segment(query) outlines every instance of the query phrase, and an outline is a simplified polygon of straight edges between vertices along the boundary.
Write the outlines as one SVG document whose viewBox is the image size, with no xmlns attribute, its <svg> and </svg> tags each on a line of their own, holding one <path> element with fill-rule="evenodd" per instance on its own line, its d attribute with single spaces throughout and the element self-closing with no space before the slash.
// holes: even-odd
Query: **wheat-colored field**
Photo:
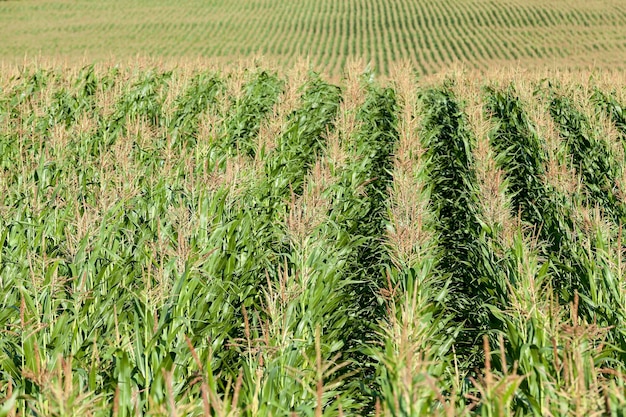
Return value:
<svg viewBox="0 0 626 417">
<path fill-rule="evenodd" d="M 300 0 L 183 0 L 179 1 L 157 0 L 119 1 L 12 0 L 0 3 L 0 56 L 3 62 L 20 62 L 25 56 L 73 62 L 109 59 L 133 59 L 137 56 L 175 62 L 203 59 L 224 63 L 231 63 L 254 56 L 263 56 L 280 65 L 291 66 L 299 59 L 308 57 L 315 67 L 330 74 L 340 74 L 349 59 L 365 59 L 380 73 L 388 73 L 391 63 L 407 60 L 422 74 L 436 73 L 459 61 L 469 68 L 487 69 L 504 64 L 524 67 L 591 68 L 623 68 L 626 55 L 626 5 L 620 0 L 443 0 Z"/>
</svg>

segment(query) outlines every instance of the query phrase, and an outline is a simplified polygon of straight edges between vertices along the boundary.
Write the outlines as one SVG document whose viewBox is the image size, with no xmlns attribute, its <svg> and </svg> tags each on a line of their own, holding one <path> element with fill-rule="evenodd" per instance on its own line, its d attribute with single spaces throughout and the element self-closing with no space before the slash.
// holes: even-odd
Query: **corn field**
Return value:
<svg viewBox="0 0 626 417">
<path fill-rule="evenodd" d="M 93 65 L 78 69 L 32 66 L 0 75 L 0 416 L 410 416 L 426 415 L 455 416 L 623 416 L 626 409 L 626 272 L 622 226 L 626 220 L 626 95 L 620 76 L 549 74 L 495 74 L 484 78 L 467 73 L 420 79 L 410 67 L 399 67 L 385 81 L 354 65 L 335 83 L 303 66 L 282 72 L 259 67 L 219 72 L 153 67 L 136 69 Z"/>
<path fill-rule="evenodd" d="M 130 2 L 119 0 L 36 0 L 0 1 L 0 56 L 3 63 L 20 65 L 25 57 L 45 62 L 81 64 L 94 62 L 135 63 L 138 57 L 185 66 L 195 63 L 231 65 L 261 57 L 286 69 L 293 67 L 302 58 L 308 58 L 315 68 L 338 77 L 352 59 L 363 59 L 379 73 L 388 75 L 396 62 L 409 61 L 420 74 L 435 74 L 455 63 L 462 63 L 469 68 L 487 70 L 504 65 L 519 66 L 525 68 L 626 69 L 626 4 L 621 0 L 255 0 L 137 0 Z"/>
</svg>

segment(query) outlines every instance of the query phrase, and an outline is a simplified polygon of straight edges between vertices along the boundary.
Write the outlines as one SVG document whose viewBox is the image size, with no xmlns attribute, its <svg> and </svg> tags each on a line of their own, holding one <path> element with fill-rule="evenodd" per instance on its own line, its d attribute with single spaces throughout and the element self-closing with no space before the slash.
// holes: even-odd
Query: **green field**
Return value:
<svg viewBox="0 0 626 417">
<path fill-rule="evenodd" d="M 95 1 L 89 0 L 12 0 L 0 2 L 0 60 L 18 64 L 25 57 L 72 62 L 100 60 L 128 62 L 138 57 L 184 63 L 190 60 L 210 60 L 227 64 L 260 55 L 281 66 L 290 67 L 300 58 L 307 57 L 316 68 L 330 74 L 340 74 L 349 59 L 363 59 L 381 73 L 388 73 L 393 63 L 407 60 L 422 74 L 436 73 L 455 63 L 461 62 L 470 68 L 488 69 L 505 64 L 524 67 L 579 68 L 623 68 L 626 54 L 626 5 L 620 0 L 370 0 L 180 0 Z"/>
<path fill-rule="evenodd" d="M 219 73 L 153 69 L 129 70 L 106 66 L 76 70 L 32 68 L 0 76 L 0 416 L 269 415 L 443 415 L 517 416 L 522 415 L 621 415 L 626 406 L 626 299 L 621 225 L 626 221 L 626 93 L 623 78 L 598 74 L 571 76 L 494 75 L 485 81 L 469 74 L 418 82 L 407 67 L 384 83 L 353 70 L 336 86 L 302 67 L 281 75 L 257 69 Z"/>
<path fill-rule="evenodd" d="M 626 4 L 620 0 L 301 0 L 135 0 L 0 0 L 0 417 L 50 416 L 113 417 L 148 416 L 485 416 L 626 416 L 626 271 L 623 229 L 626 213 Z"/>
</svg>

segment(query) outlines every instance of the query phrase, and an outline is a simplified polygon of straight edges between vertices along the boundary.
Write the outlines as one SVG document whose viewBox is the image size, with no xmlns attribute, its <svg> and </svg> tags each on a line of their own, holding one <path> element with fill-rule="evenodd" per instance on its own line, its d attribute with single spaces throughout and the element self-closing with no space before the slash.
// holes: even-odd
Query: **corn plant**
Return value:
<svg viewBox="0 0 626 417">
<path fill-rule="evenodd" d="M 586 193 L 587 204 L 593 205 L 599 202 L 602 207 L 616 222 L 620 223 L 624 221 L 626 212 L 623 205 L 613 191 L 616 173 L 613 158 L 606 143 L 596 137 L 594 131 L 585 115 L 567 98 L 554 92 L 549 105 L 551 114 L 557 125 L 571 159 L 572 164 L 582 178 Z"/>
<path fill-rule="evenodd" d="M 67 129 L 78 121 L 83 113 L 89 111 L 92 117 L 100 116 L 95 107 L 96 106 L 95 97 L 98 92 L 99 80 L 95 74 L 94 66 L 90 65 L 82 69 L 74 82 L 74 87 L 70 89 L 63 87 L 54 93 L 54 98 L 50 107 L 47 111 L 49 118 L 48 125 L 52 126 L 57 123 L 63 123 Z"/>
<path fill-rule="evenodd" d="M 391 88 L 382 89 L 369 85 L 365 103 L 358 112 L 357 119 L 361 126 L 350 143 L 354 157 L 353 165 L 347 170 L 343 180 L 351 194 L 338 196 L 336 204 L 339 211 L 330 215 L 341 219 L 340 225 L 345 233 L 363 237 L 365 241 L 354 260 L 353 270 L 357 279 L 362 282 L 353 294 L 355 303 L 362 307 L 363 319 L 375 317 L 377 308 L 374 296 L 383 283 L 380 278 L 383 274 L 381 268 L 389 260 L 382 240 L 388 219 L 387 212 L 388 189 L 391 184 L 392 157 L 398 138 L 395 94 Z"/>
<path fill-rule="evenodd" d="M 623 135 L 626 130 L 626 115 L 624 112 L 623 106 L 617 99 L 614 94 L 607 94 L 596 87 L 592 95 L 592 100 L 606 112 L 607 112 L 615 125 Z"/>
<path fill-rule="evenodd" d="M 609 116 L 609 117 L 619 133 L 623 149 L 626 149 L 626 113 L 624 110 L 623 105 L 619 102 L 615 96 L 615 93 L 605 93 L 596 87 L 593 92 L 591 99 L 600 110 Z"/>
<path fill-rule="evenodd" d="M 162 107 L 163 97 L 168 86 L 167 83 L 171 76 L 171 73 L 157 73 L 149 71 L 145 73 L 141 73 L 138 79 L 130 85 L 116 104 L 114 113 L 107 119 L 103 121 L 100 130 L 105 142 L 109 145 L 114 142 L 117 136 L 124 134 L 127 118 L 133 121 L 141 119 L 146 121 L 153 126 L 157 126 L 165 120 L 163 120 Z"/>
<path fill-rule="evenodd" d="M 225 129 L 229 145 L 252 157 L 256 154 L 256 147 L 255 140 L 258 134 L 262 120 L 277 102 L 279 94 L 283 91 L 283 83 L 277 76 L 261 70 L 254 78 L 246 83 L 243 88 L 244 92 L 243 96 L 235 101 L 232 106 L 230 117 L 227 119 Z"/>
<path fill-rule="evenodd" d="M 270 156 L 265 165 L 266 180 L 268 187 L 260 187 L 266 195 L 287 196 L 291 191 L 297 195 L 301 194 L 303 177 L 324 148 L 324 134 L 331 128 L 338 109 L 341 98 L 341 90 L 337 87 L 323 81 L 313 73 L 301 98 L 302 104 L 301 108 L 289 115 L 287 126 L 280 139 L 276 150 Z"/>
<path fill-rule="evenodd" d="M 174 101 L 175 109 L 172 116 L 172 120 L 168 122 L 174 144 L 181 142 L 189 146 L 197 144 L 198 140 L 198 120 L 202 114 L 210 106 L 215 106 L 217 99 L 217 94 L 222 90 L 223 84 L 215 74 L 201 73 L 195 76 L 191 81 L 189 86 L 185 92 Z"/>
</svg>

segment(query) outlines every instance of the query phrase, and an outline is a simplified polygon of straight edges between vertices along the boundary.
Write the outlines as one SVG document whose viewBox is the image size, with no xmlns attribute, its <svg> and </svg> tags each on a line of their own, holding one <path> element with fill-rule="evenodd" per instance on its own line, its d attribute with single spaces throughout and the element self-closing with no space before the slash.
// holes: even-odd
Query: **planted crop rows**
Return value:
<svg viewBox="0 0 626 417">
<path fill-rule="evenodd" d="M 277 73 L 259 68 L 236 72 L 137 70 L 89 66 L 76 71 L 32 68 L 2 75 L 0 91 L 0 416 L 265 415 L 619 415 L 626 406 L 626 302 L 622 234 L 625 206 L 623 90 L 556 77 L 553 81 L 488 80 L 475 98 L 462 88 L 469 80 L 419 81 L 402 74 L 388 82 L 377 81 L 370 70 L 333 83 L 313 72 Z M 380 13 L 380 25 L 400 12 Z M 388 59 L 397 59 L 403 48 L 394 48 Z"/>
<path fill-rule="evenodd" d="M 85 0 L 61 3 L 53 0 L 44 0 L 36 3 L 5 1 L 0 4 L 0 54 L 6 62 L 20 62 L 25 56 L 47 60 L 62 56 L 74 62 L 114 59 L 134 62 L 137 57 L 162 59 L 185 66 L 200 59 L 228 64 L 264 56 L 271 62 L 289 68 L 302 59 L 309 59 L 315 66 L 335 75 L 341 75 L 350 60 L 360 59 L 369 64 L 379 73 L 389 74 L 397 62 L 409 61 L 421 74 L 433 74 L 454 63 L 461 63 L 471 68 L 489 69 L 504 62 L 517 66 L 572 68 L 606 68 L 617 70 L 624 68 L 626 9 L 623 4 L 613 1 L 556 0 L 548 3 L 544 1 L 430 0 L 413 1 L 405 0 L 304 0 L 297 2 L 286 0 L 239 0 L 223 1 L 181 0 L 174 5 L 165 0 L 139 0 L 122 8 L 115 0 L 104 0 L 97 3 Z"/>
</svg>

